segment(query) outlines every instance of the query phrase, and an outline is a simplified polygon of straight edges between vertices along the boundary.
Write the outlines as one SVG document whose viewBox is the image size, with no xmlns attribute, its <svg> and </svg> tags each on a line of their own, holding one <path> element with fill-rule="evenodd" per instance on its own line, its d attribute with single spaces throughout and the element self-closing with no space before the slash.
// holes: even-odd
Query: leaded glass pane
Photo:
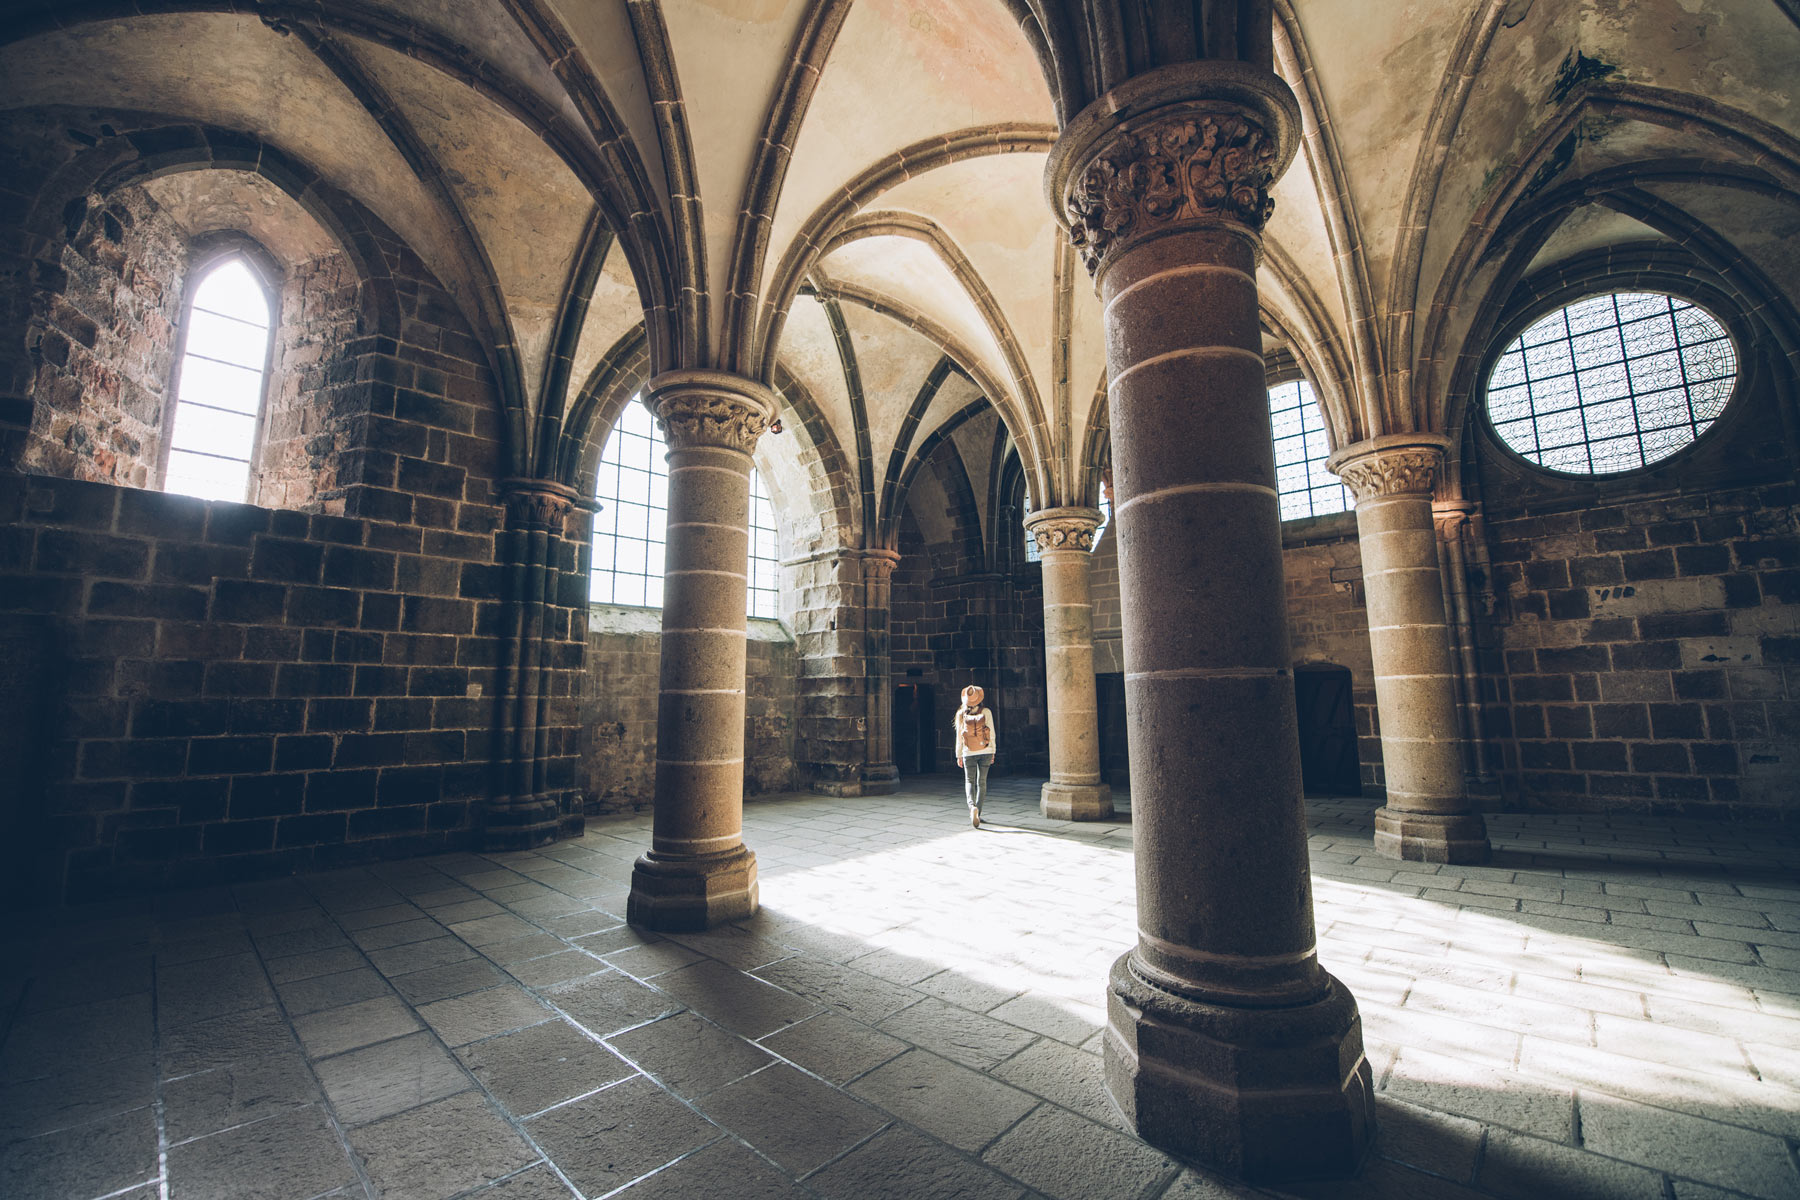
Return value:
<svg viewBox="0 0 1800 1200">
<path fill-rule="evenodd" d="M 668 494 L 666 442 L 644 406 L 633 401 L 621 413 L 603 451 L 596 479 L 596 496 L 601 506 L 595 517 L 590 592 L 590 601 L 633 606 L 662 607 Z M 776 616 L 778 580 L 776 557 L 777 532 L 771 503 L 755 470 L 750 477 L 751 495 L 750 561 L 747 613 L 752 616 Z"/>
<path fill-rule="evenodd" d="M 1271 429 L 1274 441 L 1277 482 L 1282 520 L 1287 520 L 1345 511 L 1351 506 L 1348 491 L 1323 467 L 1330 450 L 1323 416 L 1309 383 L 1294 380 L 1269 389 Z"/>
<path fill-rule="evenodd" d="M 212 268 L 198 283 L 184 317 L 182 358 L 179 367 L 164 490 L 207 498 L 241 501 L 246 498 L 264 388 L 264 368 L 269 354 L 270 301 L 244 260 L 232 257 Z"/>
<path fill-rule="evenodd" d="M 1723 410 L 1735 386 L 1738 364 L 1735 349 L 1722 325 L 1702 308 L 1660 293 L 1618 293 L 1585 298 L 1534 323 L 1499 354 L 1487 386 L 1488 417 L 1497 436 L 1515 452 L 1549 469 L 1586 474 L 1616 473 L 1655 463 L 1694 441 Z"/>
</svg>

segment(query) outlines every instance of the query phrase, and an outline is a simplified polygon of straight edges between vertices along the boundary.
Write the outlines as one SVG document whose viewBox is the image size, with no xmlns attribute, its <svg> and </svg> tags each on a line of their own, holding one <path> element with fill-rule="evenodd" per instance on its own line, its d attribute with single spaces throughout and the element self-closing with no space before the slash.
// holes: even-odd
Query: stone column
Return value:
<svg viewBox="0 0 1800 1200">
<path fill-rule="evenodd" d="M 885 795 L 898 790 L 898 770 L 893 758 L 891 629 L 891 580 L 900 555 L 890 550 L 868 550 L 863 560 L 865 628 L 866 752 L 861 774 L 863 795 Z"/>
<path fill-rule="evenodd" d="M 505 560 L 507 656 L 496 758 L 500 761 L 500 788 L 488 803 L 479 844 L 486 850 L 519 850 L 546 844 L 558 837 L 563 823 L 560 803 L 547 784 L 549 694 L 546 686 L 548 671 L 549 610 L 557 601 L 559 566 L 567 520 L 579 495 L 568 487 L 543 479 L 514 478 L 501 481 L 508 525 L 501 539 Z"/>
<path fill-rule="evenodd" d="M 1038 510 L 1023 522 L 1036 543 L 1042 564 L 1050 775 L 1040 794 L 1042 815 L 1065 820 L 1104 820 L 1113 817 L 1112 790 L 1102 780 L 1099 752 L 1097 694 L 1094 666 L 1093 619 L 1089 580 L 1094 535 L 1103 516 L 1097 509 L 1063 507 Z"/>
<path fill-rule="evenodd" d="M 699 930 L 748 916 L 759 906 L 755 856 L 742 842 L 750 452 L 777 409 L 773 393 L 747 379 L 716 371 L 685 370 L 663 373 L 648 382 L 642 396 L 667 438 L 669 478 L 652 849 L 635 863 L 627 919 L 633 924 L 656 930 Z"/>
<path fill-rule="evenodd" d="M 1370 1140 L 1371 1082 L 1355 999 L 1317 960 L 1284 591 L 1277 490 L 1264 380 L 1256 270 L 1272 184 L 1294 155 L 1300 119 L 1292 92 L 1265 65 L 1208 59 L 1157 68 L 1117 86 L 1070 121 L 1048 160 L 1047 188 L 1098 283 L 1104 307 L 1127 695 L 1139 939 L 1112 969 L 1104 1053 L 1107 1088 L 1145 1140 L 1239 1177 L 1264 1182 L 1350 1173 Z"/>
<path fill-rule="evenodd" d="M 1434 434 L 1384 435 L 1337 451 L 1327 463 L 1355 495 L 1387 795 L 1375 818 L 1375 848 L 1383 856 L 1439 863 L 1480 863 L 1490 857 L 1485 822 L 1467 798 L 1457 703 L 1458 677 L 1451 657 L 1432 499 L 1449 440 Z"/>
</svg>

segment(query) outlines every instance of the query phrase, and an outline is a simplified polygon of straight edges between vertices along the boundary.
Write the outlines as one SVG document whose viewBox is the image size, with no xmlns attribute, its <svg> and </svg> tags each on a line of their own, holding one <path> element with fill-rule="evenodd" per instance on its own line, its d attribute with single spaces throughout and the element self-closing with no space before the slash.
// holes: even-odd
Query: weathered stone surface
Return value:
<svg viewBox="0 0 1800 1200">
<path fill-rule="evenodd" d="M 477 1091 L 469 1091 L 350 1131 L 350 1139 L 382 1200 L 421 1200 L 459 1193 L 530 1164 L 538 1155 Z"/>
<path fill-rule="evenodd" d="M 471 1086 L 467 1077 L 430 1033 L 419 1032 L 339 1055 L 318 1063 L 315 1069 L 340 1119 L 347 1125 L 358 1125 L 377 1120 L 457 1093 Z"/>
<path fill-rule="evenodd" d="M 456 1055 L 516 1117 L 529 1116 L 562 1101 L 585 1094 L 631 1075 L 631 1066 L 599 1044 L 587 1038 L 560 1019 L 461 1048 Z"/>
<path fill-rule="evenodd" d="M 310 1106 L 170 1148 L 168 1171 L 170 1197 L 199 1197 L 227 1194 L 247 1200 L 287 1200 L 291 1197 L 322 1193 L 355 1181 L 355 1171 L 321 1107 Z"/>
<path fill-rule="evenodd" d="M 560 1107 L 528 1122 L 526 1128 L 560 1169 L 586 1194 L 603 1194 L 722 1136 L 722 1132 L 643 1078 L 628 1080 L 595 1095 Z"/>
<path fill-rule="evenodd" d="M 702 1097 L 774 1062 L 770 1055 L 744 1039 L 726 1031 L 692 1013 L 682 1013 L 613 1036 L 608 1042 L 614 1049 L 678 1095 L 691 1099 Z"/>
</svg>

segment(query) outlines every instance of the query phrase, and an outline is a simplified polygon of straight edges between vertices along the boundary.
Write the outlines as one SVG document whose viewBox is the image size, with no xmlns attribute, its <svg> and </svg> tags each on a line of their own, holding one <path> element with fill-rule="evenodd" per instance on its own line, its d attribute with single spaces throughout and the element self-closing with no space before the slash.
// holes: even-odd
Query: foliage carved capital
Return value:
<svg viewBox="0 0 1800 1200">
<path fill-rule="evenodd" d="M 706 447 L 729 449 L 749 454 L 762 434 L 770 428 L 776 412 L 774 394 L 754 381 L 722 372 L 702 371 L 676 371 L 657 376 L 645 388 L 643 401 L 659 425 L 671 450 Z"/>
<path fill-rule="evenodd" d="M 1046 190 L 1091 274 L 1098 275 L 1127 248 L 1156 235 L 1186 228 L 1229 228 L 1257 239 L 1273 208 L 1270 190 L 1291 161 L 1300 141 L 1300 109 L 1289 86 L 1273 73 L 1243 61 L 1199 60 L 1156 68 L 1121 83 L 1069 120 L 1046 166 Z"/>
<path fill-rule="evenodd" d="M 1351 491 L 1358 504 L 1372 499 L 1399 496 L 1418 496 L 1428 498 L 1436 491 L 1442 472 L 1448 443 L 1430 435 L 1402 435 L 1378 438 L 1351 446 L 1332 455 L 1326 464 Z"/>
<path fill-rule="evenodd" d="M 1258 123 L 1242 114 L 1202 114 L 1166 118 L 1122 134 L 1088 164 L 1071 189 L 1068 201 L 1069 236 L 1092 276 L 1114 244 L 1134 236 L 1184 224 L 1238 223 L 1260 233 L 1275 206 L 1269 193 L 1278 173 L 1276 143 Z"/>
</svg>

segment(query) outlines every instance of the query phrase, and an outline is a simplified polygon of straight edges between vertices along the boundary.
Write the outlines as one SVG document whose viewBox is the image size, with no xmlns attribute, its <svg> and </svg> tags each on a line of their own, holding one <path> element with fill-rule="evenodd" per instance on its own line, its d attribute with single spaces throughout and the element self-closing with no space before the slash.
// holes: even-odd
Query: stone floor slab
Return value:
<svg viewBox="0 0 1800 1200">
<path fill-rule="evenodd" d="M 850 1090 L 883 1110 L 959 1148 L 978 1152 L 1038 1104 L 1037 1098 L 980 1073 L 921 1050 L 913 1050 L 850 1084 Z"/>
<path fill-rule="evenodd" d="M 473 1086 L 465 1073 L 430 1033 L 420 1032 L 354 1050 L 317 1063 L 317 1074 L 340 1120 L 348 1127 L 368 1123 L 454 1094 Z"/>
<path fill-rule="evenodd" d="M 612 1084 L 635 1073 L 630 1064 L 565 1021 L 555 1020 L 461 1048 L 456 1055 L 514 1116 L 525 1118 L 552 1106 Z"/>
<path fill-rule="evenodd" d="M 688 1011 L 613 1036 L 609 1042 L 619 1053 L 681 1097 L 695 1100 L 776 1061 L 766 1050 Z"/>
<path fill-rule="evenodd" d="M 154 1111 L 146 1106 L 41 1136 L 11 1143 L 0 1150 L 0 1196 L 15 1197 L 79 1196 L 88 1200 L 158 1176 L 158 1144 Z"/>
<path fill-rule="evenodd" d="M 233 1200 L 306 1200 L 355 1181 L 355 1171 L 321 1107 L 309 1106 L 170 1148 L 168 1170 L 170 1200 L 214 1200 L 228 1195 Z"/>
<path fill-rule="evenodd" d="M 539 1156 L 477 1091 L 468 1091 L 350 1131 L 350 1141 L 364 1164 L 379 1200 L 441 1200 L 503 1177 L 530 1164 Z"/>
<path fill-rule="evenodd" d="M 887 1116 L 793 1067 L 777 1063 L 714 1092 L 698 1101 L 699 1108 L 709 1117 L 789 1172 L 799 1177 L 818 1168 L 887 1124 Z"/>
<path fill-rule="evenodd" d="M 719 1138 L 723 1132 L 640 1075 L 588 1097 L 554 1109 L 527 1122 L 526 1128 L 556 1166 L 588 1196 L 604 1195 Z"/>
</svg>

